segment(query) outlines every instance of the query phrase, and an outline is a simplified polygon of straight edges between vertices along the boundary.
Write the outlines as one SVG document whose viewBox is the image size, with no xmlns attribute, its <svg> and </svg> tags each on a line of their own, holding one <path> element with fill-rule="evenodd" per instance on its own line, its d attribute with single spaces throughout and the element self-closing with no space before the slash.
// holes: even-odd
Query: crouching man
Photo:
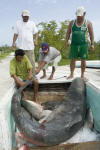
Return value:
<svg viewBox="0 0 100 150">
<path fill-rule="evenodd" d="M 49 47 L 48 43 L 42 43 L 41 48 L 39 50 L 39 63 L 38 67 L 36 71 L 36 74 L 38 74 L 42 68 L 43 72 L 43 77 L 42 75 L 41 79 L 46 77 L 46 69 L 49 63 L 53 64 L 52 65 L 52 71 L 50 77 L 49 76 L 48 80 L 52 80 L 54 73 L 56 69 L 56 67 L 58 63 L 59 61 L 60 63 L 61 58 L 61 54 L 60 53 L 57 49 L 53 47 Z"/>
<path fill-rule="evenodd" d="M 32 66 L 28 58 L 25 54 L 25 52 L 21 49 L 19 49 L 15 51 L 15 58 L 13 58 L 10 62 L 10 74 L 12 78 L 13 78 L 15 82 L 17 87 L 21 87 L 26 85 L 25 81 L 28 80 L 32 80 L 34 85 L 34 94 L 33 101 L 38 102 L 37 100 L 38 88 L 38 81 L 35 77 L 35 80 L 32 75 Z"/>
</svg>

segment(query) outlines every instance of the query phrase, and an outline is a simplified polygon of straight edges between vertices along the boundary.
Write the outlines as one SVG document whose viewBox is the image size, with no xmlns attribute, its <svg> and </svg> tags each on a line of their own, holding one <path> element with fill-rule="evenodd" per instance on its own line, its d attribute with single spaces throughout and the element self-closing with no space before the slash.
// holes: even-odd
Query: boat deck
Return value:
<svg viewBox="0 0 100 150">
<path fill-rule="evenodd" d="M 68 77 L 70 73 L 70 69 L 69 66 L 58 66 L 56 71 L 54 75 L 54 78 L 52 80 L 48 80 L 49 75 L 50 75 L 52 69 L 50 66 L 47 70 L 47 77 L 44 79 L 40 79 L 40 76 L 42 76 L 42 70 L 39 75 L 37 75 L 38 80 L 39 78 L 39 82 L 40 84 L 47 83 L 61 83 L 72 82 L 73 79 L 77 77 L 80 77 L 81 73 L 80 71 L 82 70 L 79 68 L 75 68 L 74 78 L 72 79 L 67 79 L 67 77 Z M 100 89 L 100 69 L 97 69 L 87 68 L 86 67 L 85 76 L 88 80 L 88 82 L 92 84 L 96 87 Z"/>
<path fill-rule="evenodd" d="M 10 60 L 14 57 L 14 53 L 13 53 L 5 59 L 1 61 L 0 62 L 0 150 L 6 149 L 4 150 L 11 150 L 12 145 L 11 136 L 11 129 L 9 125 L 10 125 L 11 118 L 10 113 L 10 105 L 12 96 L 14 92 L 14 82 L 12 78 L 10 77 L 9 72 L 9 64 Z M 67 76 L 68 77 L 70 73 L 70 69 L 69 66 L 58 66 L 56 72 L 55 72 L 53 80 L 48 80 L 48 78 L 51 72 L 51 68 L 50 66 L 47 70 L 47 78 L 43 79 L 40 79 L 41 74 L 42 76 L 42 70 L 40 73 L 37 77 L 39 80 L 39 84 L 50 83 L 63 83 L 70 82 L 74 79 L 70 80 L 67 80 Z M 94 69 L 86 68 L 85 76 L 89 79 L 87 83 L 91 83 L 92 84 L 100 91 L 100 69 Z M 75 78 L 78 77 L 80 77 L 80 68 L 76 68 L 75 71 Z M 99 150 L 98 148 L 97 150 Z M 3 148 L 2 147 L 3 145 Z"/>
<path fill-rule="evenodd" d="M 69 80 L 66 78 L 69 76 L 70 72 L 69 64 L 67 67 L 67 65 L 65 66 L 58 66 L 54 75 L 54 78 L 52 80 L 48 80 L 49 74 L 50 76 L 51 70 L 53 68 L 49 67 L 48 66 L 47 73 L 47 77 L 44 79 L 40 79 L 40 76 L 42 76 L 42 70 L 37 76 L 37 77 L 39 81 L 40 84 L 49 83 L 62 83 L 71 82 L 74 78 L 78 77 L 80 77 L 80 68 L 76 68 L 75 70 L 74 77 L 73 79 Z M 12 54 L 10 55 L 5 59 L 0 62 L 0 103 L 3 97 L 4 97 L 6 92 L 9 91 L 10 88 L 13 87 L 14 83 L 13 79 L 10 77 L 9 72 L 9 64 L 10 60 L 14 57 L 14 53 L 10 53 Z M 87 79 L 88 77 L 88 82 L 92 84 L 98 88 L 100 89 L 100 69 L 96 69 L 86 68 L 85 75 Z"/>
</svg>

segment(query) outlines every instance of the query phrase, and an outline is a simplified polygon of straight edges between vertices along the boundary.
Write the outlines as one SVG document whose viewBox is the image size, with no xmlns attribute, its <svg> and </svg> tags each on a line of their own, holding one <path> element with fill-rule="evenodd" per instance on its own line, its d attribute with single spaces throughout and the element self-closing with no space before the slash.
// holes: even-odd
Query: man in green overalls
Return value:
<svg viewBox="0 0 100 150">
<path fill-rule="evenodd" d="M 88 41 L 87 43 L 88 38 L 88 34 L 89 32 L 90 40 L 90 46 L 91 50 L 94 50 L 94 37 L 92 25 L 90 21 L 86 20 L 85 21 L 85 16 L 86 12 L 84 8 L 85 7 L 78 7 L 76 11 L 76 16 L 77 16 L 76 20 L 72 20 L 69 25 L 66 36 L 66 47 L 68 47 L 68 40 L 69 40 L 71 33 L 72 35 L 71 44 L 69 58 L 70 56 L 71 61 L 70 66 L 70 70 L 71 72 L 68 78 L 69 79 L 73 78 L 74 76 L 74 72 L 76 59 L 80 58 L 81 60 L 81 79 L 82 77 L 85 81 L 87 79 L 84 76 L 84 74 L 86 66 L 86 60 L 88 57 Z"/>
</svg>

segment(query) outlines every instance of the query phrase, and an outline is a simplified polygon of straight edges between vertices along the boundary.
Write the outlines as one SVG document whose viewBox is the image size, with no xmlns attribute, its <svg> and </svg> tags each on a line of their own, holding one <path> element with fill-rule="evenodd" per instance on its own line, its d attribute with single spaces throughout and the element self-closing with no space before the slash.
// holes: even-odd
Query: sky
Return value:
<svg viewBox="0 0 100 150">
<path fill-rule="evenodd" d="M 58 23 L 65 20 L 71 20 L 76 18 L 75 13 L 77 7 L 82 6 L 86 9 L 86 19 L 90 20 L 91 21 L 93 25 L 95 41 L 99 41 L 100 39 L 100 0 L 1 0 L 0 3 L 0 19 L 1 17 L 0 26 L 0 46 L 7 45 L 11 46 L 13 37 L 13 33 L 14 35 L 12 28 L 16 23 L 16 21 L 21 19 L 21 14 L 24 9 L 26 9 L 30 11 L 31 17 L 30 15 L 30 20 L 32 20 L 37 24 L 41 22 L 49 22 L 50 20 L 54 20 Z"/>
</svg>

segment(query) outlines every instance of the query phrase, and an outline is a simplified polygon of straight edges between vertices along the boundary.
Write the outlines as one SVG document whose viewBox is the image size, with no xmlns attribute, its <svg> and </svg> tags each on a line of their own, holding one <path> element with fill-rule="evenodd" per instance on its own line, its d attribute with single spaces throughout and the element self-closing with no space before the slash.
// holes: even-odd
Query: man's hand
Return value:
<svg viewBox="0 0 100 150">
<path fill-rule="evenodd" d="M 68 43 L 67 41 L 65 47 L 68 48 Z"/>
<path fill-rule="evenodd" d="M 37 75 L 44 66 L 45 66 L 46 62 L 45 61 L 41 61 L 39 64 L 37 70 L 36 68 L 36 73 Z"/>
<path fill-rule="evenodd" d="M 33 77 L 31 73 L 29 76 L 29 80 L 32 80 L 32 76 Z"/>
<path fill-rule="evenodd" d="M 94 44 L 91 44 L 90 46 L 90 50 L 94 50 Z"/>
<path fill-rule="evenodd" d="M 15 46 L 16 45 L 12 44 L 11 49 L 14 50 L 15 50 Z"/>
<path fill-rule="evenodd" d="M 65 46 L 66 46 L 67 49 L 70 45 L 72 43 L 69 41 L 67 41 Z"/>
<path fill-rule="evenodd" d="M 40 71 L 41 70 L 37 68 L 36 70 L 36 74 L 38 74 Z"/>
<path fill-rule="evenodd" d="M 38 41 L 36 39 L 34 42 L 35 47 L 36 46 L 38 45 Z"/>
</svg>

